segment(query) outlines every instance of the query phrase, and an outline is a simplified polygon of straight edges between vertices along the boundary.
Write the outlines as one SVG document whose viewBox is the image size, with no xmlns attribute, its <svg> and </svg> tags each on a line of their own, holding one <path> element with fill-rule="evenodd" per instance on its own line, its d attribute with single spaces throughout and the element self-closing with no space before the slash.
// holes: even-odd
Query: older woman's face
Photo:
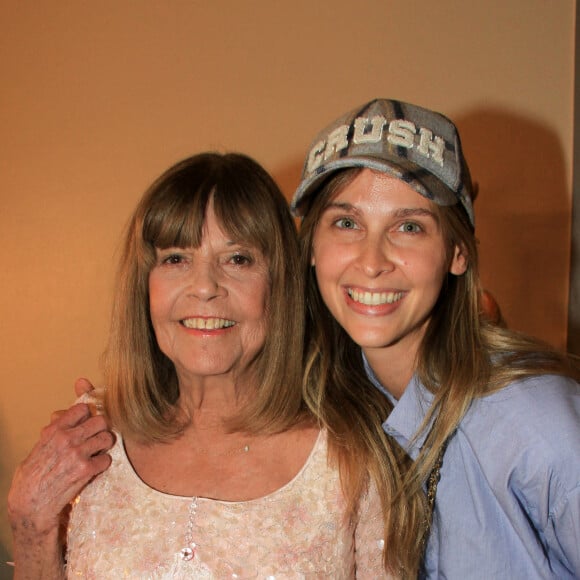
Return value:
<svg viewBox="0 0 580 580">
<path fill-rule="evenodd" d="M 157 259 L 149 277 L 150 305 L 151 318 L 159 347 L 174 363 L 181 383 L 205 377 L 230 374 L 236 376 L 243 372 L 263 346 L 267 329 L 267 312 L 269 297 L 269 271 L 267 261 L 260 251 L 231 239 L 219 226 L 211 204 L 209 204 L 202 242 L 199 248 L 173 248 L 157 250 Z"/>
</svg>

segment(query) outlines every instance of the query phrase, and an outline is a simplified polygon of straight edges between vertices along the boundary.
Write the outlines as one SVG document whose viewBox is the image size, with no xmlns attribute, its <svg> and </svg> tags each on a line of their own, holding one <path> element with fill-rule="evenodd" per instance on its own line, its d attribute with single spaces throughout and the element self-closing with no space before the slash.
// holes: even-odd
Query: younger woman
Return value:
<svg viewBox="0 0 580 580">
<path fill-rule="evenodd" d="M 305 387 L 309 403 L 331 431 L 348 437 L 349 427 L 340 417 L 345 400 L 353 409 L 353 418 L 367 414 L 368 429 L 380 440 L 373 427 L 380 422 L 391 440 L 393 453 L 385 455 L 385 506 L 392 499 L 391 509 L 385 511 L 388 565 L 404 575 L 415 576 L 424 540 L 428 543 L 419 575 L 430 578 L 571 578 L 580 576 L 580 398 L 579 373 L 566 356 L 526 336 L 489 323 L 481 314 L 481 295 L 472 203 L 473 188 L 455 125 L 435 112 L 397 101 L 378 99 L 344 115 L 322 132 L 313 143 L 292 206 L 303 219 L 301 230 L 303 266 L 307 282 L 308 329 L 312 336 L 307 356 Z M 399 444 L 413 461 L 401 461 Z M 388 403 L 382 407 L 375 397 L 380 392 Z"/>
</svg>

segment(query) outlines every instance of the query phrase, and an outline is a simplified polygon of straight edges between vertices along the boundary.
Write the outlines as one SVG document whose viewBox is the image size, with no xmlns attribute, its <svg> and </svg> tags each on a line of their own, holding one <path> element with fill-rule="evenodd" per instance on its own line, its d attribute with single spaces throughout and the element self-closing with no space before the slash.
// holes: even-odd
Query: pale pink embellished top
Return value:
<svg viewBox="0 0 580 580">
<path fill-rule="evenodd" d="M 142 481 L 130 465 L 120 436 L 111 452 L 112 466 L 90 483 L 74 502 L 68 533 L 67 577 L 90 579 L 206 579 L 245 578 L 265 579 L 330 578 L 334 580 L 353 578 L 385 578 L 382 565 L 383 531 L 378 498 L 372 488 L 361 504 L 360 522 L 357 526 L 344 522 L 344 503 L 338 471 L 327 463 L 327 439 L 324 430 L 319 436 L 306 462 L 295 478 L 274 493 L 255 500 L 234 502 L 169 495 L 151 488 Z"/>
</svg>

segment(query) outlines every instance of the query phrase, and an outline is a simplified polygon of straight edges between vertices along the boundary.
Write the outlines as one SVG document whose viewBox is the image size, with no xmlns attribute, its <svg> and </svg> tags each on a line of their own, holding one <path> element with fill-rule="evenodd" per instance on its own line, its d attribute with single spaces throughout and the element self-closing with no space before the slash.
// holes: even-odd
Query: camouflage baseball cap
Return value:
<svg viewBox="0 0 580 580">
<path fill-rule="evenodd" d="M 440 205 L 446 206 L 461 203 L 474 227 L 473 196 L 473 187 L 468 167 L 464 158 L 457 128 L 449 119 L 439 113 L 400 101 L 385 99 L 376 99 L 340 117 L 320 133 L 312 143 L 304 165 L 301 182 L 291 203 L 291 208 L 295 215 L 302 216 L 307 212 L 308 203 L 328 176 L 339 169 L 354 167 L 365 167 L 387 173 L 405 182 L 420 194 Z"/>
</svg>

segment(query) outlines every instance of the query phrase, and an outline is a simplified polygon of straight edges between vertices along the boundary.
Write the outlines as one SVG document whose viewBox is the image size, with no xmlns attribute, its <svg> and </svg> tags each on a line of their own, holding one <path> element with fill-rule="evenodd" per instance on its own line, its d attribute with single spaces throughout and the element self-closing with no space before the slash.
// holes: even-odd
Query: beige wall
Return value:
<svg viewBox="0 0 580 580">
<path fill-rule="evenodd" d="M 303 154 L 316 131 L 339 114 L 375 96 L 394 97 L 435 108 L 454 118 L 463 132 L 466 151 L 482 193 L 476 204 L 485 284 L 497 296 L 509 325 L 538 335 L 559 346 L 565 344 L 573 119 L 574 0 L 407 1 L 375 0 L 212 1 L 190 0 L 17 1 L 0 0 L 0 277 L 0 494 L 4 499 L 15 465 L 32 445 L 51 410 L 70 404 L 73 380 L 81 374 L 100 380 L 98 360 L 106 338 L 114 257 L 121 228 L 145 186 L 170 163 L 202 149 L 241 150 L 257 158 L 273 173 L 289 196 L 297 183 Z M 0 527 L 0 561 L 9 554 L 9 533 L 2 504 Z"/>
</svg>

